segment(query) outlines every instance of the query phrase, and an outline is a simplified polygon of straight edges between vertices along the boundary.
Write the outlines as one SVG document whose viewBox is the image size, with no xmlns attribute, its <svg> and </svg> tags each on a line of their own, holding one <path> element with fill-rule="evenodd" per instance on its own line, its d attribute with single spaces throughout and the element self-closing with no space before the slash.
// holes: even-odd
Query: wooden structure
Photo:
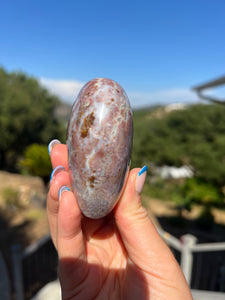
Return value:
<svg viewBox="0 0 225 300">
<path fill-rule="evenodd" d="M 225 98 L 221 99 L 215 98 L 217 97 L 210 96 L 203 94 L 203 90 L 204 92 L 205 90 L 221 86 L 221 85 L 225 85 L 225 76 L 223 76 L 216 79 L 205 83 L 194 87 L 192 88 L 198 95 L 201 99 L 209 101 L 215 103 L 224 104 L 225 106 Z"/>
</svg>

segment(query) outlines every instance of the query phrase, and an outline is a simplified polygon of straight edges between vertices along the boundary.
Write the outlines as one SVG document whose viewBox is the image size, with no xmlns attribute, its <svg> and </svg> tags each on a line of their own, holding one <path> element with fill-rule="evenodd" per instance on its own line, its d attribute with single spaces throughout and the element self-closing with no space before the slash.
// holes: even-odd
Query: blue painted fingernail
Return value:
<svg viewBox="0 0 225 300">
<path fill-rule="evenodd" d="M 136 180 L 136 191 L 140 196 L 143 189 L 147 173 L 147 166 L 144 166 L 139 172 L 137 177 Z"/>
<path fill-rule="evenodd" d="M 51 154 L 51 152 L 55 145 L 60 144 L 62 143 L 58 140 L 56 139 L 54 139 L 49 143 L 48 148 L 48 152 L 50 156 Z"/>
<path fill-rule="evenodd" d="M 138 176 L 142 175 L 145 171 L 146 173 L 148 169 L 147 166 L 145 166 L 139 171 Z"/>
<path fill-rule="evenodd" d="M 54 180 L 53 179 L 59 172 L 64 171 L 65 171 L 65 170 L 64 166 L 60 165 L 55 168 L 53 170 L 50 177 L 50 181 Z"/>
<path fill-rule="evenodd" d="M 59 202 L 61 200 L 61 196 L 63 192 L 67 191 L 71 191 L 70 190 L 67 186 L 62 186 L 59 190 Z"/>
</svg>

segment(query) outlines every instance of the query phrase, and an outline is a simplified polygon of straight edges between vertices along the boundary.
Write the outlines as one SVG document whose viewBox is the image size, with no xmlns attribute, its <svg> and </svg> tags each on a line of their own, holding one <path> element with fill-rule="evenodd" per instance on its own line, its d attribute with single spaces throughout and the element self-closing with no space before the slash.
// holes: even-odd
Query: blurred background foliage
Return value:
<svg viewBox="0 0 225 300">
<path fill-rule="evenodd" d="M 146 110 L 134 111 L 134 138 L 133 155 L 132 159 L 133 165 L 139 167 L 147 163 L 151 167 L 152 164 L 160 166 L 164 165 L 175 166 L 189 165 L 193 168 L 195 177 L 202 181 L 211 183 L 221 187 L 225 185 L 225 106 L 217 104 L 212 105 L 200 104 L 198 105 L 191 105 L 182 110 L 173 111 L 168 113 L 162 108 L 156 108 L 152 110 Z"/>
<path fill-rule="evenodd" d="M 50 159 L 48 151 L 46 145 L 32 144 L 26 148 L 26 149 L 24 153 L 24 158 L 19 161 L 19 164 L 21 168 L 21 172 L 24 174 L 29 174 L 39 176 L 43 179 L 45 184 L 47 185 L 49 181 L 49 177 L 52 168 Z"/>
<path fill-rule="evenodd" d="M 220 206 L 224 205 L 225 179 L 225 106 L 217 104 L 200 104 L 196 105 L 190 105 L 181 110 L 169 111 L 164 107 L 152 107 L 133 111 L 134 123 L 134 135 L 132 159 L 132 167 L 140 167 L 148 164 L 150 175 L 147 180 L 144 191 L 146 195 L 166 200 L 172 200 L 176 203 L 179 210 L 190 209 L 194 203 L 201 203 L 208 207 L 215 206 Z M 0 145 L 0 169 L 13 172 L 18 172 L 40 176 L 46 183 L 49 179 L 49 175 L 51 171 L 51 166 L 47 151 L 48 142 L 55 137 L 65 143 L 67 121 L 69 116 L 68 104 L 65 115 L 59 113 L 61 107 L 65 110 L 66 105 L 61 102 L 57 97 L 50 94 L 46 89 L 42 87 L 36 79 L 21 72 L 8 73 L 0 67 L 0 130 L 1 134 Z M 188 165 L 194 172 L 194 178 L 180 180 L 164 180 L 160 178 L 152 180 L 154 166 L 178 166 Z"/>
<path fill-rule="evenodd" d="M 29 77 L 25 74 L 21 72 L 16 72 L 8 73 L 2 68 L 0 68 L 0 130 L 1 134 L 0 145 L 0 169 L 16 172 L 19 170 L 18 162 L 21 156 L 23 156 L 25 149 L 31 144 L 35 143 L 47 145 L 52 138 L 56 138 L 63 139 L 65 128 L 64 130 L 64 125 L 57 117 L 55 113 L 56 108 L 60 105 L 60 100 L 56 97 L 50 94 L 47 90 L 40 86 L 39 82 L 35 78 Z"/>
<path fill-rule="evenodd" d="M 145 186 L 144 192 L 146 195 L 164 200 L 171 200 L 175 202 L 180 216 L 183 210 L 190 210 L 194 204 L 202 204 L 204 208 L 202 214 L 211 220 L 210 208 L 213 206 L 224 208 L 225 184 L 225 106 L 218 104 L 200 104 L 196 105 L 189 105 L 185 109 L 168 112 L 164 107 L 155 107 L 148 110 L 142 110 L 134 111 L 134 134 L 132 162 L 132 167 L 140 167 L 147 164 L 149 168 L 149 178 Z M 189 166 L 194 172 L 194 177 L 181 180 L 176 180 L 156 178 L 151 180 L 155 166 L 164 166 L 162 165 L 175 166 L 179 167 L 185 165 Z"/>
</svg>

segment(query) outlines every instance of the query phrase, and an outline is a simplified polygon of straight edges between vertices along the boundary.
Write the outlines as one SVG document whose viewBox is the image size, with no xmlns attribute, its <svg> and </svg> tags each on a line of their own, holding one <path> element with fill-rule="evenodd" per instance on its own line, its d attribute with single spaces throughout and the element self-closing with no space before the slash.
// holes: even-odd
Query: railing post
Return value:
<svg viewBox="0 0 225 300">
<path fill-rule="evenodd" d="M 194 236 L 190 234 L 186 234 L 181 237 L 182 246 L 181 253 L 181 267 L 185 277 L 190 287 L 191 282 L 192 272 L 193 256 L 191 247 L 196 244 L 197 240 L 198 239 Z"/>
<path fill-rule="evenodd" d="M 13 245 L 11 249 L 12 261 L 13 279 L 15 295 L 15 299 L 18 300 L 24 300 L 23 285 L 23 279 L 22 260 L 22 253 L 21 246 L 19 245 Z"/>
</svg>

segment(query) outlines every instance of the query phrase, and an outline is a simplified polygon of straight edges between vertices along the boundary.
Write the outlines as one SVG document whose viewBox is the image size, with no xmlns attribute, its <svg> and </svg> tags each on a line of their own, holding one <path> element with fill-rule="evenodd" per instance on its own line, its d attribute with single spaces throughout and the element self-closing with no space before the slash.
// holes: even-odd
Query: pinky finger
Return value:
<svg viewBox="0 0 225 300">
<path fill-rule="evenodd" d="M 57 246 L 59 258 L 59 277 L 62 289 L 63 299 L 72 299 L 72 294 L 71 293 L 85 275 L 87 270 L 86 258 L 84 241 L 81 226 L 81 212 L 77 204 L 74 194 L 67 187 L 63 186 L 60 190 L 59 195 L 60 193 L 59 203 L 57 239 Z"/>
</svg>

